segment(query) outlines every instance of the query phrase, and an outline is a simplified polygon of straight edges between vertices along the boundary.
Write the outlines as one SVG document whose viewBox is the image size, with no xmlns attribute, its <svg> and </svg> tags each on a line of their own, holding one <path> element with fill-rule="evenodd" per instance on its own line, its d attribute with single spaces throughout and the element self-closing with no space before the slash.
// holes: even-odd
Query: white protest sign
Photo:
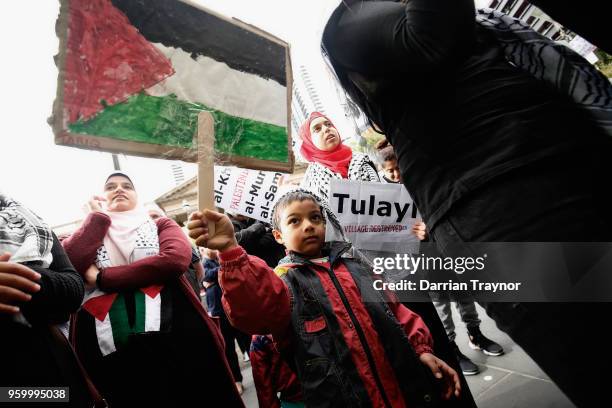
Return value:
<svg viewBox="0 0 612 408">
<path fill-rule="evenodd" d="M 400 251 L 413 247 L 418 242 L 418 238 L 411 232 L 412 226 L 420 216 L 410 196 L 403 185 L 352 181 L 332 179 L 330 186 L 330 208 L 337 216 L 347 237 L 356 248 L 370 250 Z"/>
<path fill-rule="evenodd" d="M 228 211 L 266 222 L 270 222 L 270 215 L 273 204 L 276 198 L 280 182 L 283 174 L 279 172 L 273 172 L 252 170 L 233 167 L 221 166 L 215 166 L 214 200 L 216 206 Z"/>
<path fill-rule="evenodd" d="M 584 57 L 594 52 L 597 48 L 596 46 L 590 43 L 580 36 L 576 35 L 569 43 L 569 47 L 579 54 Z"/>
</svg>

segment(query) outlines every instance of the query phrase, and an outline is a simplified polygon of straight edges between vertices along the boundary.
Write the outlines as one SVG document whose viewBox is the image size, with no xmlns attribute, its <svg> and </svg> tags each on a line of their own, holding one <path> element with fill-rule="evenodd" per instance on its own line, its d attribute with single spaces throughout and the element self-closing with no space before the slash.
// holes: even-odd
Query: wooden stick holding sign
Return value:
<svg viewBox="0 0 612 408">
<path fill-rule="evenodd" d="M 208 209 L 215 211 L 214 194 L 214 159 L 215 161 L 214 146 L 215 137 L 214 132 L 214 117 L 208 112 L 199 112 L 198 117 L 197 137 L 198 149 L 198 202 L 199 210 Z M 214 222 L 208 221 L 209 238 L 215 234 L 215 227 Z"/>
</svg>

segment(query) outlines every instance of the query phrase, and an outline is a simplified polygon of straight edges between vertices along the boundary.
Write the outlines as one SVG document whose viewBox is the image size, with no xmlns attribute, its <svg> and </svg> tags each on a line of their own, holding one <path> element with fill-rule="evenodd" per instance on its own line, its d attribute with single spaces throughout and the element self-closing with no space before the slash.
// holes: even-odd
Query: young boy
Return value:
<svg viewBox="0 0 612 408">
<path fill-rule="evenodd" d="M 375 147 L 376 151 L 376 156 L 381 170 L 379 174 L 383 183 L 401 183 L 402 180 L 397 157 L 392 146 L 390 144 L 385 138 L 376 143 Z"/>
<path fill-rule="evenodd" d="M 248 333 L 270 333 L 290 357 L 302 383 L 305 403 L 308 407 L 340 406 L 345 407 L 421 407 L 436 406 L 440 387 L 444 400 L 460 394 L 459 378 L 454 370 L 432 354 L 432 343 L 429 331 L 419 316 L 397 302 L 391 302 L 372 288 L 372 270 L 348 255 L 351 244 L 344 242 L 325 243 L 325 221 L 320 204 L 314 195 L 297 189 L 280 197 L 272 212 L 274 237 L 287 248 L 288 255 L 273 272 L 260 258 L 247 255 L 236 242 L 231 222 L 227 216 L 208 210 L 193 214 L 188 225 L 191 237 L 196 239 L 196 244 L 219 250 L 221 259 L 221 285 L 224 289 L 223 302 L 228 316 L 233 325 Z M 208 237 L 207 221 L 215 222 L 215 235 Z M 363 298 L 380 300 L 364 302 Z"/>
</svg>

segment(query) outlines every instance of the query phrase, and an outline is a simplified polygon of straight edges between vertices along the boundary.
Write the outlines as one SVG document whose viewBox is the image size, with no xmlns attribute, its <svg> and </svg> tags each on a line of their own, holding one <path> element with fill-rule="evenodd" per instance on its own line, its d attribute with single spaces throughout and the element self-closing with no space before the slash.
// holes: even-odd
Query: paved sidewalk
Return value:
<svg viewBox="0 0 612 408">
<path fill-rule="evenodd" d="M 482 352 L 469 348 L 465 326 L 453 304 L 453 318 L 458 331 L 456 341 L 463 353 L 479 366 L 481 371 L 478 375 L 466 377 L 471 391 L 479 408 L 570 408 L 575 407 L 530 357 L 504 333 L 500 331 L 482 308 L 477 306 L 481 321 L 481 329 L 484 334 L 504 347 L 505 354 L 497 357 L 486 356 Z"/>
<path fill-rule="evenodd" d="M 256 408 L 260 405 L 258 405 L 257 397 L 252 374 L 250 362 L 244 362 L 240 359 L 241 372 L 243 377 L 243 385 L 244 391 L 242 395 L 242 398 L 247 408 Z"/>
</svg>

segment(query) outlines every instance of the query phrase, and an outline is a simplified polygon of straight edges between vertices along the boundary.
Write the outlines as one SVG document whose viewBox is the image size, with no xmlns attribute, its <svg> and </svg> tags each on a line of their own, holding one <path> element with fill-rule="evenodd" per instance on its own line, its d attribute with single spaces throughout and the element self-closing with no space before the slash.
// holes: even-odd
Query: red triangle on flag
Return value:
<svg viewBox="0 0 612 408">
<path fill-rule="evenodd" d="M 151 298 L 155 298 L 161 291 L 163 289 L 163 285 L 156 285 L 154 286 L 150 286 L 145 288 L 141 288 L 141 291 L 145 294 Z"/>
<path fill-rule="evenodd" d="M 170 61 L 140 34 L 135 27 L 131 25 L 127 17 L 112 5 L 111 0 L 70 0 L 67 47 L 64 67 L 65 73 L 63 102 L 66 116 L 70 123 L 83 119 L 89 119 L 103 109 L 105 105 L 113 105 L 125 100 L 130 96 L 152 86 L 175 73 Z"/>
<path fill-rule="evenodd" d="M 109 312 L 112 305 L 117 296 L 117 292 L 112 294 L 107 294 L 95 297 L 88 300 L 82 307 L 84 309 L 93 316 L 100 321 L 104 321 Z"/>
</svg>

